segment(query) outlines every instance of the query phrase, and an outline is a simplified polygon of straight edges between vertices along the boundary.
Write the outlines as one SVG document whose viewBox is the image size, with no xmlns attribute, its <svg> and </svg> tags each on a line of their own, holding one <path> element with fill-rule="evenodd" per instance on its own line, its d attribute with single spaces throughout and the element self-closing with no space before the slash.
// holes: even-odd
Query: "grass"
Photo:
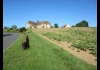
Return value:
<svg viewBox="0 0 100 70">
<path fill-rule="evenodd" d="M 23 39 L 24 36 L 21 33 L 21 37 L 17 40 L 19 41 L 14 42 L 16 43 L 14 44 L 13 45 L 9 47 L 9 49 L 4 52 L 3 55 L 3 69 L 6 70 L 96 70 L 96 66 L 95 66 L 88 64 L 80 59 L 79 59 L 68 52 L 64 50 L 56 45 L 46 40 L 39 36 L 35 33 L 29 32 L 31 33 L 28 33 L 29 38 L 30 48 L 26 50 L 21 50 L 21 43 Z"/>
</svg>

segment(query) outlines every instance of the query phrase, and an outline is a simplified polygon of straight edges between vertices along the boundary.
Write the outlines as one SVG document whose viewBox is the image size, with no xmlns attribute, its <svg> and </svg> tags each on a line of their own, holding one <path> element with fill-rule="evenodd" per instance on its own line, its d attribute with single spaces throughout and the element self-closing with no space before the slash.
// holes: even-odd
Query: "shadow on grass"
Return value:
<svg viewBox="0 0 100 70">
<path fill-rule="evenodd" d="M 14 34 L 3 34 L 3 37 L 12 35 Z"/>
<path fill-rule="evenodd" d="M 30 47 L 29 42 L 29 38 L 27 36 L 27 46 L 28 50 Z"/>
</svg>

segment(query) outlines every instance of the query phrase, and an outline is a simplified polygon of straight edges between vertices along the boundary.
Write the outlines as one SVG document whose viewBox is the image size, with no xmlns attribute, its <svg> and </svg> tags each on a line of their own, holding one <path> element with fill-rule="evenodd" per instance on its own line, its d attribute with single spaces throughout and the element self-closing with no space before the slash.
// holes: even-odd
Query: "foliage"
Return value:
<svg viewBox="0 0 100 70">
<path fill-rule="evenodd" d="M 9 30 L 13 30 L 13 28 L 9 28 Z"/>
<path fill-rule="evenodd" d="M 31 33 L 33 31 L 31 29 L 27 29 L 26 31 L 27 33 Z"/>
<path fill-rule="evenodd" d="M 5 26 L 4 29 L 9 29 L 9 27 Z"/>
<path fill-rule="evenodd" d="M 88 24 L 88 22 L 84 20 L 76 24 L 76 27 L 89 27 Z"/>
<path fill-rule="evenodd" d="M 19 29 L 17 27 L 16 31 L 19 32 Z"/>
<path fill-rule="evenodd" d="M 55 28 L 59 28 L 58 24 L 56 22 L 54 25 Z"/>
<path fill-rule="evenodd" d="M 10 26 L 12 27 L 8 29 L 6 28 L 8 27 L 5 27 L 6 29 L 3 29 L 3 32 L 15 32 L 13 33 L 19 32 L 23 32 L 27 30 L 25 27 L 17 28 L 17 26 L 16 25 L 12 25 L 14 26 Z"/>
<path fill-rule="evenodd" d="M 19 32 L 23 32 L 27 30 L 25 27 L 21 27 L 19 30 Z"/>
<path fill-rule="evenodd" d="M 17 26 L 16 25 L 12 25 L 11 28 L 13 29 L 17 29 Z"/>
</svg>

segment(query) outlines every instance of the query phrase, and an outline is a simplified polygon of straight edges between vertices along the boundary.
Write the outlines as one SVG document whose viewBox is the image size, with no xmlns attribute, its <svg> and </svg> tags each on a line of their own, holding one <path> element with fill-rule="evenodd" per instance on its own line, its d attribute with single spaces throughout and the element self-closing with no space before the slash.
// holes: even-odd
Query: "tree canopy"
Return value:
<svg viewBox="0 0 100 70">
<path fill-rule="evenodd" d="M 11 28 L 13 29 L 17 29 L 17 26 L 16 25 L 12 25 Z"/>
<path fill-rule="evenodd" d="M 9 27 L 5 26 L 4 29 L 9 29 Z"/>
<path fill-rule="evenodd" d="M 77 23 L 75 27 L 89 27 L 88 24 L 88 22 L 84 20 L 80 21 L 82 22 Z"/>
<path fill-rule="evenodd" d="M 57 23 L 55 23 L 54 26 L 55 28 L 59 28 Z"/>
<path fill-rule="evenodd" d="M 19 32 L 23 32 L 27 30 L 25 27 L 21 27 L 19 30 Z"/>
</svg>

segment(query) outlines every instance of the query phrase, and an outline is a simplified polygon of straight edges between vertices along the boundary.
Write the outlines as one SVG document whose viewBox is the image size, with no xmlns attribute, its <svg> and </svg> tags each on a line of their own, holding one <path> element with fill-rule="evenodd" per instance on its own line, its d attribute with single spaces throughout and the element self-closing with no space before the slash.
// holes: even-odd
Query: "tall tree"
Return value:
<svg viewBox="0 0 100 70">
<path fill-rule="evenodd" d="M 55 28 L 59 28 L 57 23 L 55 23 L 54 26 Z"/>
<path fill-rule="evenodd" d="M 27 30 L 25 27 L 21 27 L 19 30 L 19 32 L 23 32 Z"/>
<path fill-rule="evenodd" d="M 75 27 L 89 27 L 88 24 L 88 22 L 84 20 L 83 20 L 75 25 L 77 26 Z"/>
<path fill-rule="evenodd" d="M 7 29 L 6 25 L 4 28 L 5 29 Z"/>
<path fill-rule="evenodd" d="M 4 29 L 9 29 L 9 27 L 5 26 Z"/>
<path fill-rule="evenodd" d="M 17 27 L 18 26 L 14 25 L 10 27 L 13 29 L 17 29 Z"/>
</svg>

